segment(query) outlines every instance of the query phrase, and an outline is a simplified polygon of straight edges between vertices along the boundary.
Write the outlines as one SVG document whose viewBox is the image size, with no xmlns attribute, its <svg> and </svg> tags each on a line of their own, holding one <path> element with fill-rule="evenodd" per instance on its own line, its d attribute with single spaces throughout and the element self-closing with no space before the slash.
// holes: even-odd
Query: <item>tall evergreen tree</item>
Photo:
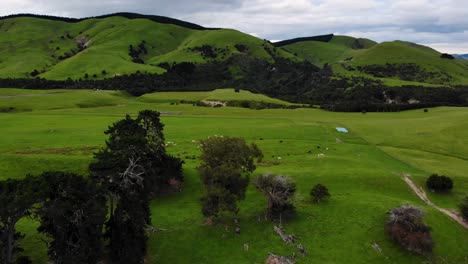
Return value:
<svg viewBox="0 0 468 264">
<path fill-rule="evenodd" d="M 102 185 L 109 197 L 110 209 L 109 219 L 106 224 L 106 235 L 109 240 L 109 252 L 112 263 L 142 263 L 146 252 L 146 243 L 147 239 L 146 228 L 150 223 L 149 201 L 150 197 L 158 193 L 169 185 L 171 179 L 182 180 L 182 161 L 167 154 L 165 148 L 163 130 L 164 125 L 160 121 L 158 111 L 144 110 L 139 113 L 135 120 L 128 115 L 123 119 L 115 123 L 105 132 L 109 137 L 104 148 L 95 154 L 95 160 L 90 166 L 91 176 L 93 180 Z"/>
</svg>

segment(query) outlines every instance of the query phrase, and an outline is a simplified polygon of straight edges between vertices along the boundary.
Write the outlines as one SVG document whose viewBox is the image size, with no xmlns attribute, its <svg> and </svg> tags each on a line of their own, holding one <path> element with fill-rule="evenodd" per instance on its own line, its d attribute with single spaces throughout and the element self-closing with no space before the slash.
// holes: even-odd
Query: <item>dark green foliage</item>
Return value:
<svg viewBox="0 0 468 264">
<path fill-rule="evenodd" d="M 321 184 L 317 184 L 311 189 L 310 194 L 314 203 L 319 203 L 324 200 L 328 199 L 331 196 L 327 187 Z"/>
<path fill-rule="evenodd" d="M 453 187 L 453 182 L 451 178 L 446 176 L 434 174 L 432 174 L 426 181 L 427 188 L 438 192 L 445 192 L 450 191 Z"/>
<path fill-rule="evenodd" d="M 439 56 L 443 59 L 445 59 L 454 60 L 455 58 L 453 55 L 445 53 L 444 53 Z"/>
<path fill-rule="evenodd" d="M 232 56 L 225 60 L 198 64 L 186 62 L 171 65 L 167 64 L 162 65 L 168 70 L 163 74 L 146 74 L 139 73 L 117 76 L 101 80 L 91 79 L 58 81 L 46 80 L 38 78 L 26 79 L 0 79 L 0 87 L 14 87 L 36 89 L 116 89 L 125 90 L 136 96 L 155 91 L 191 91 L 210 90 L 222 87 L 228 87 L 241 88 L 284 100 L 313 105 L 319 105 L 324 109 L 334 111 L 360 112 L 364 109 L 368 112 L 383 111 L 388 112 L 445 105 L 450 106 L 468 106 L 468 86 L 440 87 L 405 86 L 397 87 L 388 87 L 378 80 L 359 77 L 336 77 L 329 66 L 321 69 L 307 62 L 296 62 L 276 56 L 274 51 L 269 48 L 276 61 L 270 62 L 254 58 L 241 53 Z M 241 103 L 246 107 L 258 107 L 247 103 Z M 231 72 L 231 68 L 236 68 L 236 75 Z M 272 108 L 276 105 L 259 106 Z M 411 71 L 407 74 L 412 75 Z"/>
<path fill-rule="evenodd" d="M 37 214 L 40 218 L 41 223 L 37 231 L 47 234 L 51 238 L 48 251 L 49 257 L 57 264 L 70 264 L 97 263 L 102 258 L 103 250 L 102 229 L 106 216 L 106 201 L 100 189 L 94 184 L 83 177 L 74 174 L 59 172 L 46 172 L 41 175 L 43 182 L 44 198 L 41 208 L 37 210 Z"/>
<path fill-rule="evenodd" d="M 465 197 L 462 202 L 459 206 L 460 211 L 462 216 L 465 220 L 466 221 L 468 221 L 468 196 L 465 196 Z"/>
<path fill-rule="evenodd" d="M 134 119 L 129 116 L 115 123 L 105 132 L 109 137 L 104 148 L 95 154 L 95 161 L 90 165 L 91 177 L 104 188 L 109 198 L 110 210 L 110 215 L 106 225 L 106 236 L 109 240 L 109 252 L 112 263 L 132 264 L 143 263 L 146 252 L 147 235 L 145 229 L 150 223 L 149 198 L 170 188 L 174 183 L 183 181 L 182 170 L 182 161 L 167 154 L 165 148 L 163 130 L 164 126 L 160 121 L 159 112 L 149 110 L 139 111 L 138 117 Z"/>
<path fill-rule="evenodd" d="M 144 40 L 137 46 L 136 50 L 131 44 L 129 47 L 129 56 L 131 56 L 134 63 L 137 63 L 144 64 L 144 61 L 139 57 L 142 55 L 146 55 L 148 52 L 146 46 L 145 47 L 146 42 Z"/>
<path fill-rule="evenodd" d="M 282 219 L 290 217 L 295 214 L 295 208 L 291 200 L 293 197 L 296 190 L 296 186 L 292 179 L 285 176 L 269 174 L 259 175 L 254 178 L 253 182 L 255 186 L 267 199 L 267 218 L 271 220 L 278 219 Z"/>
<path fill-rule="evenodd" d="M 18 245 L 18 241 L 25 236 L 24 235 L 16 231 L 16 224 L 24 216 L 30 215 L 33 205 L 40 200 L 40 193 L 34 178 L 28 176 L 24 179 L 20 180 L 13 179 L 9 179 L 5 181 L 0 181 L 0 263 L 5 264 L 13 264 L 17 258 L 17 253 L 23 251 Z"/>
<path fill-rule="evenodd" d="M 110 137 L 106 142 L 106 147 L 94 155 L 97 160 L 90 165 L 90 169 L 93 177 L 106 184 L 119 182 L 118 175 L 127 169 L 130 160 L 134 160 L 138 165 L 143 167 L 145 192 L 151 196 L 167 188 L 171 179 L 182 181 L 182 161 L 167 154 L 164 145 L 163 125 L 160 120 L 158 111 L 145 110 L 138 113 L 138 117 L 134 119 L 127 115 L 126 118 L 115 123 L 105 132 Z M 118 187 L 108 186 L 111 190 Z"/>
<path fill-rule="evenodd" d="M 420 208 L 408 205 L 395 208 L 389 212 L 386 229 L 391 239 L 405 249 L 411 252 L 414 252 L 420 254 L 432 253 L 433 243 L 429 227 L 423 223 L 423 218 L 425 214 Z"/>
<path fill-rule="evenodd" d="M 358 66 L 357 70 L 374 76 L 379 78 L 392 77 L 396 77 L 402 80 L 408 81 L 427 82 L 435 84 L 441 84 L 446 83 L 451 81 L 451 77 L 447 74 L 442 72 L 435 72 L 429 71 L 414 63 L 405 63 L 395 64 L 387 63 L 383 65 L 379 65 L 375 64 L 371 65 Z"/>
<path fill-rule="evenodd" d="M 106 225 L 106 234 L 109 239 L 109 254 L 113 264 L 135 264 L 144 263 L 144 259 L 147 249 L 147 242 L 146 227 L 151 224 L 149 206 L 149 200 L 147 195 L 144 191 L 143 182 L 138 180 L 138 166 L 132 168 L 130 164 L 127 176 L 124 174 L 120 180 L 119 191 L 119 200 L 115 209 L 112 213 Z"/>
<path fill-rule="evenodd" d="M 198 169 L 201 175 L 202 181 L 205 187 L 205 193 L 202 199 L 202 214 L 208 217 L 215 217 L 225 211 L 234 213 L 238 212 L 237 203 L 238 200 L 244 199 L 249 180 L 249 174 L 255 170 L 254 158 L 259 158 L 263 157 L 260 150 L 253 143 L 250 147 L 243 138 L 225 137 L 212 137 L 201 141 L 201 163 Z"/>
<path fill-rule="evenodd" d="M 247 46 L 242 44 L 236 44 L 235 47 L 237 51 L 242 52 L 247 52 L 249 50 Z"/>
<path fill-rule="evenodd" d="M 201 54 L 204 59 L 213 59 L 218 57 L 218 53 L 220 53 L 224 50 L 208 45 L 203 45 L 203 46 L 191 48 L 188 49 L 191 51 L 196 52 Z"/>
<path fill-rule="evenodd" d="M 41 73 L 36 69 L 34 71 L 29 74 L 33 77 L 35 77 Z"/>
</svg>

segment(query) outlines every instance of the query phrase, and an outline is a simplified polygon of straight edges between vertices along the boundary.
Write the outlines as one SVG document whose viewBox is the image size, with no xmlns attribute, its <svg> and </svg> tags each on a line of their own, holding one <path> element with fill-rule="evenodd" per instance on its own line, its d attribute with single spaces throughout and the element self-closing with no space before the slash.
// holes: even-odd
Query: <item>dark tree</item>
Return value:
<svg viewBox="0 0 468 264">
<path fill-rule="evenodd" d="M 143 176 L 144 172 L 143 167 L 137 164 L 135 160 L 130 160 L 127 169 L 119 175 L 117 191 L 119 199 L 116 207 L 111 216 L 106 224 L 107 234 L 109 241 L 110 258 L 114 264 L 137 264 L 144 263 L 144 258 L 147 251 L 147 237 L 146 232 L 147 226 L 151 224 L 148 195 L 144 191 Z"/>
<path fill-rule="evenodd" d="M 40 218 L 41 223 L 37 231 L 47 234 L 51 238 L 48 251 L 49 257 L 57 264 L 68 264 L 97 263 L 102 259 L 103 249 L 102 228 L 105 220 L 106 214 L 105 198 L 97 186 L 90 181 L 81 176 L 69 173 L 57 172 L 46 172 L 41 175 L 43 180 L 44 200 L 41 208 L 37 210 L 37 214 Z"/>
<path fill-rule="evenodd" d="M 324 200 L 329 198 L 331 196 L 327 187 L 321 184 L 317 184 L 311 189 L 310 194 L 314 203 L 319 203 Z"/>
<path fill-rule="evenodd" d="M 36 69 L 29 74 L 33 77 L 35 77 L 41 73 Z"/>
<path fill-rule="evenodd" d="M 428 189 L 433 190 L 437 192 L 445 192 L 450 191 L 453 187 L 453 182 L 451 178 L 446 176 L 434 174 L 433 174 L 427 179 L 426 184 Z"/>
<path fill-rule="evenodd" d="M 468 196 L 465 196 L 465 197 L 462 202 L 459 206 L 460 211 L 462 216 L 465 220 L 466 221 L 468 221 Z"/>
<path fill-rule="evenodd" d="M 254 158 L 261 157 L 261 152 L 255 144 L 249 146 L 243 138 L 225 137 L 219 137 L 215 136 L 201 141 L 201 163 L 198 169 L 201 175 L 202 181 L 205 187 L 205 193 L 202 199 L 202 214 L 210 219 L 219 215 L 219 213 L 226 211 L 236 213 L 238 212 L 237 203 L 238 200 L 244 199 L 246 189 L 248 185 L 250 173 L 255 170 Z"/>
<path fill-rule="evenodd" d="M 268 219 L 273 220 L 279 218 L 283 219 L 293 215 L 295 212 L 295 208 L 291 200 L 293 197 L 296 190 L 296 186 L 292 179 L 285 176 L 269 174 L 259 175 L 254 178 L 253 182 L 255 186 L 267 199 L 267 215 Z"/>
<path fill-rule="evenodd" d="M 135 120 L 128 115 L 123 119 L 115 123 L 105 132 L 109 137 L 104 148 L 95 154 L 95 161 L 90 165 L 91 177 L 105 189 L 108 196 L 110 209 L 109 218 L 106 224 L 106 235 L 110 240 L 110 257 L 114 263 L 142 263 L 146 252 L 146 244 L 147 238 L 145 230 L 150 223 L 149 198 L 168 188 L 173 181 L 182 181 L 182 161 L 167 154 L 165 148 L 163 130 L 164 125 L 160 122 L 159 113 L 155 111 L 146 110 L 140 112 Z"/>
<path fill-rule="evenodd" d="M 17 253 L 23 250 L 18 245 L 18 240 L 24 237 L 24 235 L 16 231 L 16 225 L 19 220 L 25 216 L 30 215 L 33 205 L 38 201 L 40 196 L 38 190 L 33 187 L 36 186 L 33 178 L 29 176 L 22 180 L 10 179 L 0 182 L 0 263 L 5 264 L 13 264 L 17 258 Z"/>
<path fill-rule="evenodd" d="M 387 219 L 387 231 L 391 239 L 405 249 L 411 252 L 414 252 L 420 254 L 432 253 L 433 243 L 429 227 L 423 223 L 424 211 L 417 207 L 405 205 L 404 206 L 398 207 L 391 210 Z"/>
</svg>

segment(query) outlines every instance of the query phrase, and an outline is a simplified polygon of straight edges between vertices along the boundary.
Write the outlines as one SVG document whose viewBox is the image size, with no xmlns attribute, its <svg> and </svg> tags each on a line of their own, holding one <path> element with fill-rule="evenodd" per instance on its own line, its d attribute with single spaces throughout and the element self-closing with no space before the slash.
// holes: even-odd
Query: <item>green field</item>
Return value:
<svg viewBox="0 0 468 264">
<path fill-rule="evenodd" d="M 229 89 L 203 93 L 160 93 L 147 95 L 137 98 L 116 91 L 59 90 L 35 91 L 15 89 L 0 89 L 0 109 L 15 108 L 11 112 L 0 113 L 0 179 L 24 177 L 28 173 L 38 174 L 46 170 L 63 170 L 85 174 L 93 152 L 103 145 L 106 138 L 103 132 L 108 126 L 128 113 L 133 115 L 143 109 L 161 110 L 167 140 L 177 143 L 168 147 L 169 152 L 184 159 L 185 185 L 182 192 L 157 199 L 151 203 L 153 225 L 167 230 L 150 236 L 148 263 L 263 263 L 269 252 L 288 256 L 296 249 L 284 244 L 272 229 L 274 224 L 257 218 L 263 215 L 266 204 L 265 199 L 250 185 L 245 200 L 241 202 L 239 215 L 241 235 L 234 235 L 232 222 L 227 222 L 229 232 L 225 230 L 225 225 L 204 226 L 199 201 L 202 194 L 202 186 L 196 168 L 199 161 L 189 158 L 200 155 L 197 140 L 215 135 L 238 136 L 257 144 L 264 151 L 265 161 L 254 173 L 271 173 L 289 175 L 296 181 L 298 189 L 295 201 L 298 217 L 282 224 L 286 231 L 295 234 L 308 252 L 307 257 L 298 257 L 298 263 L 429 263 L 427 258 L 406 253 L 388 240 L 384 230 L 386 212 L 396 206 L 409 203 L 421 206 L 428 212 L 426 221 L 433 229 L 435 263 L 468 263 L 468 231 L 446 216 L 424 205 L 398 175 L 408 172 L 421 187 L 430 173 L 442 173 L 453 178 L 456 185 L 450 194 L 441 195 L 430 193 L 430 198 L 438 205 L 448 209 L 454 209 L 463 196 L 468 194 L 468 141 L 465 134 L 468 129 L 468 108 L 432 107 L 428 113 L 418 110 L 395 113 L 336 113 L 313 109 L 284 109 L 256 110 L 228 107 L 214 108 L 172 103 L 182 100 L 237 100 L 236 95 L 248 100 L 274 100 L 243 91 L 238 94 Z M 26 250 L 24 254 L 32 257 L 35 263 L 46 263 L 46 247 L 35 230 L 38 224 L 30 219 L 23 219 L 18 228 L 27 234 L 22 243 Z M 308 192 L 315 183 L 322 183 L 329 187 L 332 197 L 328 202 L 319 205 L 311 204 Z M 338 126 L 347 128 L 351 133 L 343 134 L 335 131 Z M 371 246 L 375 241 L 383 249 L 381 254 Z M 249 252 L 243 250 L 243 243 L 249 243 Z"/>
</svg>

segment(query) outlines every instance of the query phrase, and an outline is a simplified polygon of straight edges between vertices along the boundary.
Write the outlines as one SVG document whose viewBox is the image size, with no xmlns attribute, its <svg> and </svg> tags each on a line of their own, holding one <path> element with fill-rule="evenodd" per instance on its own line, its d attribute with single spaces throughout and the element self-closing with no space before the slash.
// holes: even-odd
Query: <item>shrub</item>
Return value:
<svg viewBox="0 0 468 264">
<path fill-rule="evenodd" d="M 433 244 L 432 238 L 430 232 L 430 227 L 429 227 L 423 223 L 423 219 L 425 212 L 420 208 L 409 205 L 405 205 L 400 207 L 395 208 L 390 211 L 387 221 L 387 232 L 392 240 L 408 251 L 420 254 L 424 254 L 432 252 Z"/>
<path fill-rule="evenodd" d="M 459 206 L 459 207 L 461 214 L 465 221 L 468 221 L 468 196 L 466 196 L 462 202 Z"/>
<path fill-rule="evenodd" d="M 453 187 L 453 182 L 451 178 L 446 176 L 434 174 L 427 179 L 426 184 L 428 189 L 433 190 L 439 192 L 443 192 L 450 191 Z"/>
<path fill-rule="evenodd" d="M 324 200 L 330 197 L 330 195 L 329 191 L 327 187 L 321 184 L 317 184 L 311 189 L 310 194 L 314 203 L 319 203 Z"/>
<path fill-rule="evenodd" d="M 293 197 L 296 190 L 296 186 L 293 180 L 287 176 L 268 174 L 263 175 L 259 175 L 255 177 L 253 183 L 256 188 L 267 198 L 267 215 L 268 219 L 272 220 L 280 218 L 288 218 L 295 213 L 295 208 L 291 201 Z"/>
</svg>

